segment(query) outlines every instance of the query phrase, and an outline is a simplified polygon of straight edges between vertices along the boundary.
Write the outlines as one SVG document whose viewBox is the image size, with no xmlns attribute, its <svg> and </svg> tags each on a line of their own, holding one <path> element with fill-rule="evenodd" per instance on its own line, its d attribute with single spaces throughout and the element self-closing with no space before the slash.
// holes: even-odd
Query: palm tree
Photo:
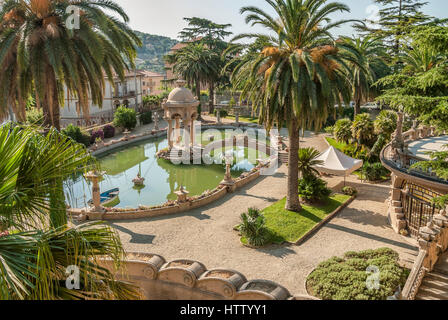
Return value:
<svg viewBox="0 0 448 320">
<path fill-rule="evenodd" d="M 298 169 L 299 129 L 320 129 L 330 113 L 334 113 L 334 105 L 350 101 L 350 88 L 346 75 L 346 65 L 329 31 L 348 21 L 331 22 L 329 15 L 338 12 L 349 12 L 349 8 L 344 4 L 322 0 L 265 0 L 276 13 L 276 18 L 256 7 L 245 7 L 240 10 L 242 14 L 247 13 L 246 23 L 262 26 L 270 33 L 266 35 L 254 34 L 242 34 L 233 39 L 233 41 L 245 38 L 250 38 L 266 44 L 263 50 L 249 54 L 248 58 L 237 65 L 230 78 L 236 87 L 242 88 L 242 99 L 248 98 L 260 113 L 260 121 L 269 130 L 276 124 L 280 126 L 286 124 L 289 130 L 289 146 L 288 187 L 286 209 L 297 212 L 301 210 L 298 194 Z"/>
<path fill-rule="evenodd" d="M 220 69 L 219 65 L 220 57 L 206 46 L 204 43 L 191 43 L 185 47 L 165 57 L 170 64 L 173 64 L 173 71 L 177 74 L 181 76 L 186 80 L 190 87 L 195 87 L 196 95 L 200 100 L 201 94 L 201 84 L 206 84 L 215 81 L 215 75 L 219 73 Z M 201 105 L 198 105 L 198 112 L 200 118 L 201 113 Z"/>
<path fill-rule="evenodd" d="M 314 166 L 323 164 L 323 160 L 318 160 L 316 159 L 320 156 L 320 152 L 314 148 L 310 147 L 306 148 L 303 148 L 299 149 L 299 156 L 298 167 L 302 177 L 303 178 L 310 176 L 319 174 L 319 173 L 314 167 Z"/>
<path fill-rule="evenodd" d="M 373 86 L 377 79 L 388 74 L 388 67 L 385 61 L 386 54 L 386 50 L 381 39 L 367 37 L 361 38 L 356 38 L 342 37 L 339 42 L 339 46 L 345 55 L 349 65 L 350 65 L 350 77 L 352 88 L 352 93 L 355 104 L 355 116 L 361 113 L 361 103 L 365 102 L 371 98 L 376 93 Z"/>
<path fill-rule="evenodd" d="M 125 68 L 134 66 L 133 62 L 136 55 L 135 45 L 141 45 L 141 41 L 127 25 L 128 17 L 121 7 L 112 1 L 106 0 L 6 0 L 0 10 L 0 94 L 2 107 L 11 107 L 20 122 L 25 120 L 25 106 L 28 97 L 34 94 L 37 106 L 43 108 L 46 127 L 53 126 L 59 130 L 60 107 L 64 102 L 65 90 L 79 99 L 79 107 L 85 117 L 89 116 L 89 101 L 101 107 L 103 100 L 105 85 L 105 74 L 111 83 L 116 74 L 123 80 Z M 4 108 L 0 114 L 4 116 L 9 112 Z M 79 26 L 72 23 L 79 19 Z M 112 15 L 120 17 L 122 21 Z"/>
<path fill-rule="evenodd" d="M 140 297 L 138 289 L 126 282 L 115 281 L 114 274 L 102 266 L 99 258 L 110 258 L 118 267 L 124 257 L 124 253 L 117 233 L 110 227 L 98 222 L 85 224 L 75 227 L 68 227 L 67 220 L 65 198 L 61 182 L 75 174 L 96 167 L 91 156 L 84 147 L 63 136 L 54 129 L 44 136 L 34 128 L 14 127 L 8 124 L 0 126 L 0 300 L 93 299 L 136 299 Z M 79 270 L 79 290 L 72 290 L 66 287 L 67 271 L 68 266 L 76 266 Z"/>
<path fill-rule="evenodd" d="M 446 54 L 441 53 L 434 48 L 432 48 L 423 45 L 419 45 L 412 48 L 408 48 L 400 55 L 401 61 L 405 63 L 404 72 L 411 74 L 418 74 L 427 72 L 436 67 L 448 62 L 448 58 Z"/>
</svg>

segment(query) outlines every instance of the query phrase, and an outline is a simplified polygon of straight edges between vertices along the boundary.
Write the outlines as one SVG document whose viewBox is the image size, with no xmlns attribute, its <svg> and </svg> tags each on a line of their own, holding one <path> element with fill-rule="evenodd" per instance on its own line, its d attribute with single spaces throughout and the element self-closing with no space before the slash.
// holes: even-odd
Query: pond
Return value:
<svg viewBox="0 0 448 320">
<path fill-rule="evenodd" d="M 135 208 L 140 205 L 149 206 L 159 205 L 169 200 L 176 200 L 177 196 L 174 192 L 179 190 L 181 184 L 190 192 L 189 196 L 200 195 L 205 191 L 215 189 L 223 179 L 225 172 L 225 165 L 221 163 L 214 163 L 210 165 L 175 165 L 169 161 L 156 158 L 157 152 L 169 146 L 166 138 L 159 138 L 136 143 L 103 155 L 98 159 L 102 170 L 106 171 L 106 175 L 100 185 L 101 192 L 116 188 L 120 188 L 119 203 L 113 203 L 118 208 Z M 80 176 L 66 182 L 66 194 L 69 204 L 73 207 L 79 208 L 86 207 L 87 202 L 91 199 L 91 185 Z M 247 148 L 235 146 L 234 153 L 236 159 L 232 168 L 232 177 L 239 177 L 243 172 L 249 171 L 256 165 L 256 159 L 268 157 L 263 153 L 253 151 L 249 152 Z M 140 171 L 145 180 L 143 188 L 136 188 L 132 181 Z M 213 154 L 215 161 L 217 162 L 227 150 L 216 150 Z M 208 143 L 203 141 L 204 145 Z"/>
</svg>

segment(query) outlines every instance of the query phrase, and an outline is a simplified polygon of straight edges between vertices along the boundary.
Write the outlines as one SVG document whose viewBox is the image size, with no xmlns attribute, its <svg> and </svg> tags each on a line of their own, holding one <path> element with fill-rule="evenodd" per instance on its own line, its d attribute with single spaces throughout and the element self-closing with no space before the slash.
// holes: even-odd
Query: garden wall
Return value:
<svg viewBox="0 0 448 320">
<path fill-rule="evenodd" d="M 123 269 L 116 270 L 111 260 L 103 260 L 102 264 L 114 273 L 117 279 L 129 281 L 137 285 L 142 289 L 145 299 L 152 300 L 318 300 L 309 296 L 294 296 L 284 287 L 274 282 L 267 280 L 254 280 L 248 281 L 244 275 L 237 271 L 230 269 L 216 269 L 208 270 L 202 263 L 192 260 L 180 259 L 167 262 L 161 255 L 142 253 L 128 253 Z"/>
</svg>

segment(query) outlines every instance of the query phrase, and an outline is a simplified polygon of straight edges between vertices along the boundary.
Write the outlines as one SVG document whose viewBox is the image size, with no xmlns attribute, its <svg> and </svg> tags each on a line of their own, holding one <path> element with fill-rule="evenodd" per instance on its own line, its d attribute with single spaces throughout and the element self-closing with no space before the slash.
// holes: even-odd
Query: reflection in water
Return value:
<svg viewBox="0 0 448 320">
<path fill-rule="evenodd" d="M 106 171 L 108 176 L 99 184 L 102 192 L 116 187 L 120 187 L 120 202 L 116 207 L 136 207 L 140 205 L 150 206 L 161 204 L 169 200 L 174 200 L 178 197 L 174 193 L 183 185 L 190 192 L 190 196 L 199 195 L 208 190 L 214 189 L 223 179 L 225 171 L 223 164 L 201 165 L 175 165 L 168 161 L 156 158 L 156 153 L 160 150 L 169 146 L 166 139 L 157 139 L 129 146 L 125 149 L 119 150 L 99 159 L 102 170 Z M 84 207 L 91 196 L 91 187 L 82 177 L 78 177 L 67 183 L 67 197 L 72 207 Z M 232 175 L 237 178 L 242 172 L 251 170 L 257 157 L 267 157 L 252 151 L 248 152 L 247 148 L 238 147 L 234 152 L 236 161 L 232 169 Z M 135 188 L 132 181 L 139 171 L 139 163 L 141 167 L 141 174 L 145 181 L 145 188 Z M 224 151 L 216 150 L 212 156 L 219 160 Z"/>
</svg>

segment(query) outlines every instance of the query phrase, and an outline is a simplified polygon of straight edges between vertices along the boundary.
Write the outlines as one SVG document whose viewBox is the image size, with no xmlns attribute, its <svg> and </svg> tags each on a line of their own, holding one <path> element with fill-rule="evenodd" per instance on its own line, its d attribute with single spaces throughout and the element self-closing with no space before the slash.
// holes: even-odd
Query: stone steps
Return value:
<svg viewBox="0 0 448 320">
<path fill-rule="evenodd" d="M 419 289 L 416 300 L 448 300 L 448 253 L 441 256 L 433 271 L 427 274 L 423 280 L 422 284 Z"/>
</svg>

